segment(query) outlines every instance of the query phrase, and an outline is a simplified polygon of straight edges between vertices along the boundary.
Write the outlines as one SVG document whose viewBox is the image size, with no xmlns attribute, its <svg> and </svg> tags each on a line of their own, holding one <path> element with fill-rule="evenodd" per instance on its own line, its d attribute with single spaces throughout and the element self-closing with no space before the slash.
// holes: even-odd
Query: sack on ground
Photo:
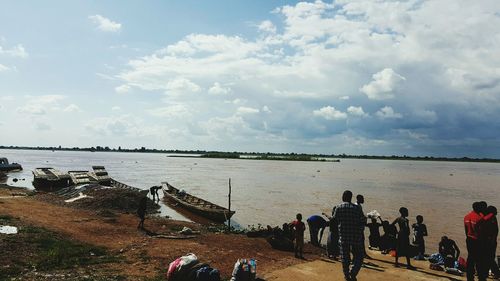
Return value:
<svg viewBox="0 0 500 281">
<path fill-rule="evenodd" d="M 167 272 L 167 280 L 171 281 L 175 281 L 186 280 L 188 275 L 191 268 L 198 264 L 198 259 L 195 254 L 190 253 L 177 259 L 170 263 L 169 268 Z"/>
<path fill-rule="evenodd" d="M 235 264 L 233 269 L 231 281 L 254 281 L 256 277 L 256 270 L 257 264 L 255 260 L 253 259 L 239 259 Z"/>
</svg>

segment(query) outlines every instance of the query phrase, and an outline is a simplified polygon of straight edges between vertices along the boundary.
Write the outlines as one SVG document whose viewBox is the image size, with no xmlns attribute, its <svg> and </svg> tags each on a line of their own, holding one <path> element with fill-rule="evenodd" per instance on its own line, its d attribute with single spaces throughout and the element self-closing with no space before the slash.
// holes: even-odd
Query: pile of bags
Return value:
<svg viewBox="0 0 500 281">
<path fill-rule="evenodd" d="M 253 259 L 239 259 L 235 264 L 230 281 L 252 281 L 256 280 L 256 267 L 257 265 L 255 260 Z"/>
<path fill-rule="evenodd" d="M 167 281 L 221 281 L 220 273 L 218 270 L 211 267 L 207 264 L 200 262 L 195 254 L 191 253 L 176 259 L 170 263 L 167 273 Z M 254 259 L 239 259 L 235 264 L 233 269 L 231 281 L 256 281 L 256 270 L 257 264 Z"/>
<path fill-rule="evenodd" d="M 190 253 L 190 254 L 180 257 L 170 263 L 167 273 L 167 280 L 172 281 L 219 281 L 221 280 L 219 271 L 217 269 L 211 268 L 208 264 L 200 263 L 198 259 L 195 254 Z"/>
<path fill-rule="evenodd" d="M 443 257 L 440 253 L 436 253 L 431 255 L 428 259 L 430 263 L 429 268 L 435 270 L 440 271 L 444 271 L 451 274 L 462 276 L 464 271 L 466 270 L 466 263 L 465 259 L 461 257 L 457 260 L 455 260 L 451 257 Z"/>
</svg>

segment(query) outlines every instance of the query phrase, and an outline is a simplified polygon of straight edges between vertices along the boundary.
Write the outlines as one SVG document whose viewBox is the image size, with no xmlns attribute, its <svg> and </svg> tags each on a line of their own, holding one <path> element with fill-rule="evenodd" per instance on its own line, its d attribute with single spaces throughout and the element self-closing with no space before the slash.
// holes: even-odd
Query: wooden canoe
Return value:
<svg viewBox="0 0 500 281">
<path fill-rule="evenodd" d="M 209 219 L 213 221 L 222 223 L 230 219 L 234 215 L 235 211 L 229 211 L 228 209 L 215 204 L 187 193 L 183 193 L 178 189 L 166 182 L 163 182 L 162 185 L 164 194 L 164 198 L 174 202 L 178 204 L 185 209 L 196 214 Z"/>
</svg>

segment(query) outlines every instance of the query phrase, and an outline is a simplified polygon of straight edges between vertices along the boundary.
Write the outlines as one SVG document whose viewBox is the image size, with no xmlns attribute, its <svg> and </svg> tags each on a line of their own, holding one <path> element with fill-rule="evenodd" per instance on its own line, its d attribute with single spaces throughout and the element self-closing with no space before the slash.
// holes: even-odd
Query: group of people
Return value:
<svg viewBox="0 0 500 281">
<path fill-rule="evenodd" d="M 365 215 L 362 206 L 365 198 L 361 195 L 356 196 L 356 203 L 352 203 L 353 193 L 347 189 L 342 196 L 343 202 L 333 208 L 331 216 L 323 213 L 326 219 L 318 215 L 313 215 L 306 220 L 309 229 L 312 245 L 320 246 L 325 228 L 329 227 L 330 231 L 327 241 L 327 254 L 329 258 L 336 259 L 340 256 L 342 261 L 344 278 L 351 281 L 356 280 L 364 259 L 366 256 L 364 230 L 367 226 L 369 230 L 369 249 L 378 249 L 385 253 L 393 252 L 395 259 L 395 266 L 400 266 L 399 257 L 406 257 L 407 269 L 415 269 L 411 263 L 411 256 L 420 261 L 425 259 L 425 237 L 429 234 L 422 215 L 416 216 L 416 222 L 410 226 L 408 209 L 404 207 L 399 208 L 400 216 L 391 223 L 382 220 L 378 213 Z M 495 207 L 489 206 L 484 202 L 475 202 L 472 210 L 464 219 L 468 256 L 466 264 L 467 280 L 473 280 L 476 271 L 480 281 L 485 280 L 490 269 L 495 276 L 500 276 L 500 270 L 495 261 L 498 231 L 497 212 Z M 439 244 L 439 253 L 443 258 L 445 267 L 452 266 L 457 263 L 460 255 L 460 250 L 455 241 L 443 235 Z M 294 249 L 296 257 L 303 258 L 304 233 L 306 227 L 301 214 L 296 214 L 296 220 L 290 224 L 294 234 Z M 413 230 L 412 244 L 410 242 L 411 230 Z M 384 235 L 380 235 L 380 226 L 384 231 Z M 371 220 L 368 224 L 367 219 Z"/>
<path fill-rule="evenodd" d="M 500 271 L 498 266 L 495 261 L 496 255 L 497 238 L 498 234 L 497 209 L 493 206 L 488 206 L 486 202 L 482 201 L 480 202 L 474 202 L 472 206 L 473 210 L 464 217 L 464 223 L 466 238 L 466 244 L 468 253 L 467 262 L 467 280 L 474 280 L 474 275 L 476 272 L 478 276 L 478 280 L 482 281 L 487 279 L 490 268 L 493 274 L 500 278 Z"/>
</svg>

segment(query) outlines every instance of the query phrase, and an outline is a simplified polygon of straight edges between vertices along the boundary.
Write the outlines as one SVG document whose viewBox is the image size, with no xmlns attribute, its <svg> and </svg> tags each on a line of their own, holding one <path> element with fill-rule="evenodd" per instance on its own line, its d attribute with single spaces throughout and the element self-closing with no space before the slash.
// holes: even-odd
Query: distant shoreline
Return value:
<svg viewBox="0 0 500 281">
<path fill-rule="evenodd" d="M 129 149 L 102 147 L 101 146 L 85 148 L 75 147 L 71 148 L 61 147 L 30 147 L 8 146 L 0 146 L 0 150 L 28 150 L 51 151 L 75 151 L 98 152 L 115 152 L 138 153 L 182 154 L 185 155 L 176 155 L 168 157 L 182 157 L 205 158 L 228 159 L 255 160 L 297 161 L 339 162 L 338 159 L 354 159 L 389 160 L 433 161 L 462 162 L 496 163 L 500 163 L 500 159 L 484 158 L 471 158 L 467 157 L 455 158 L 443 157 L 421 156 L 404 156 L 393 155 L 389 156 L 367 155 L 328 154 L 313 154 L 291 153 L 273 153 L 243 152 L 225 152 L 215 151 L 193 150 L 167 150 L 151 149 L 143 147 L 139 148 Z"/>
</svg>

